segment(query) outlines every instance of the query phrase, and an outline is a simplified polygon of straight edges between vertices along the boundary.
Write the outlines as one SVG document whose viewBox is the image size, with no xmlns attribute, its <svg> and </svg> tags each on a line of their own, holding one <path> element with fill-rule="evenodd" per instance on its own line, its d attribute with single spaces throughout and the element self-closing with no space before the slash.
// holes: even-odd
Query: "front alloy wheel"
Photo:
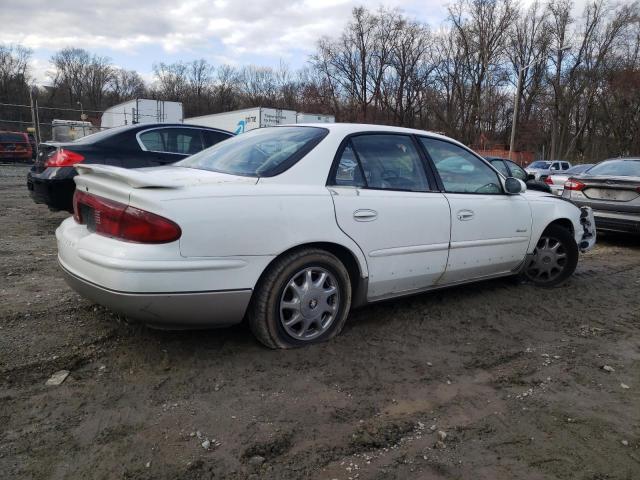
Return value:
<svg viewBox="0 0 640 480">
<path fill-rule="evenodd" d="M 540 238 L 533 253 L 533 256 L 524 271 L 525 277 L 534 284 L 541 286 L 555 286 L 568 278 L 576 268 L 578 256 L 578 247 L 571 233 L 566 229 L 557 225 L 552 225 L 546 229 Z"/>
</svg>

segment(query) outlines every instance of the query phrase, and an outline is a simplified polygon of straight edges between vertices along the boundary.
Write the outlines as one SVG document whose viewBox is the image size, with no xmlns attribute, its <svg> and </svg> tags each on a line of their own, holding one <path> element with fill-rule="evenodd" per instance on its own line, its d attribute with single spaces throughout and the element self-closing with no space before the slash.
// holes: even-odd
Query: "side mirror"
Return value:
<svg viewBox="0 0 640 480">
<path fill-rule="evenodd" d="M 527 181 L 534 180 L 535 180 L 535 175 L 531 173 L 528 173 L 527 176 Z"/>
<path fill-rule="evenodd" d="M 525 192 L 526 190 L 526 184 L 522 181 L 513 177 L 508 177 L 505 181 L 504 186 L 507 193 L 513 195 Z"/>
</svg>

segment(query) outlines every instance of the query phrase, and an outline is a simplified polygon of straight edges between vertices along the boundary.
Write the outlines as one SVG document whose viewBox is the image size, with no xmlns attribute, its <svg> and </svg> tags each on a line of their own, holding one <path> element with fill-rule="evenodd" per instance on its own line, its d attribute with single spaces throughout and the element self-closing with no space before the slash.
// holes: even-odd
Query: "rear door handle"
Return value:
<svg viewBox="0 0 640 480">
<path fill-rule="evenodd" d="M 457 218 L 461 221 L 466 221 L 471 220 L 474 216 L 474 212 L 470 210 L 461 210 L 457 212 Z"/>
<path fill-rule="evenodd" d="M 361 209 L 354 211 L 353 216 L 355 220 L 363 222 L 368 221 L 372 221 L 376 219 L 378 214 L 375 210 L 365 209 Z"/>
</svg>

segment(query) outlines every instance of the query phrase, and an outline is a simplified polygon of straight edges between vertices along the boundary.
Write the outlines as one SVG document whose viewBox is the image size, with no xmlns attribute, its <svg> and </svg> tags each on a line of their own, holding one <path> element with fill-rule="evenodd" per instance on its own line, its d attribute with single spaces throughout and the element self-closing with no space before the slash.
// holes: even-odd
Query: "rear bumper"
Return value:
<svg viewBox="0 0 640 480">
<path fill-rule="evenodd" d="M 48 169 L 41 173 L 29 172 L 27 179 L 27 186 L 30 195 L 35 203 L 48 205 L 51 209 L 73 211 L 73 196 L 75 189 L 75 183 L 73 179 L 75 172 L 71 175 L 66 172 L 60 177 L 56 177 L 57 172 L 49 173 Z"/>
<path fill-rule="evenodd" d="M 67 283 L 81 295 L 120 314 L 154 327 L 168 329 L 187 329 L 225 326 L 242 322 L 257 280 L 273 257 L 269 256 L 222 257 L 202 257 L 188 258 L 180 256 L 178 242 L 154 245 L 129 243 L 91 233 L 87 230 L 86 226 L 77 224 L 73 218 L 67 218 L 56 231 L 59 263 Z"/>
<path fill-rule="evenodd" d="M 251 289 L 237 290 L 195 292 L 135 293 L 112 290 L 95 284 L 72 273 L 60 264 L 65 280 L 76 292 L 89 299 L 129 318 L 157 328 L 170 329 L 186 329 L 220 327 L 232 325 L 242 321 L 252 294 Z"/>
<path fill-rule="evenodd" d="M 614 212 L 594 211 L 595 222 L 598 229 L 602 230 L 619 232 L 640 234 L 640 215 L 636 215 Z"/>
</svg>

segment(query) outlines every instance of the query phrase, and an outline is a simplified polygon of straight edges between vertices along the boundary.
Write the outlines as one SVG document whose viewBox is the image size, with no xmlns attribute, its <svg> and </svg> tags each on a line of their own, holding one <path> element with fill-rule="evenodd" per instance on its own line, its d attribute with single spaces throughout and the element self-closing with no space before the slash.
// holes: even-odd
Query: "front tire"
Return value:
<svg viewBox="0 0 640 480">
<path fill-rule="evenodd" d="M 249 326 L 258 340 L 269 348 L 294 348 L 322 342 L 334 337 L 342 330 L 350 308 L 352 294 L 349 273 L 339 259 L 332 254 L 323 250 L 310 248 L 292 252 L 276 260 L 265 273 L 257 285 L 248 312 Z"/>
<path fill-rule="evenodd" d="M 574 272 L 577 266 L 579 251 L 577 243 L 569 230 L 558 225 L 550 225 L 543 233 L 538 241 L 532 258 L 523 271 L 524 278 L 537 286 L 550 287 L 556 286 L 567 280 Z"/>
</svg>

